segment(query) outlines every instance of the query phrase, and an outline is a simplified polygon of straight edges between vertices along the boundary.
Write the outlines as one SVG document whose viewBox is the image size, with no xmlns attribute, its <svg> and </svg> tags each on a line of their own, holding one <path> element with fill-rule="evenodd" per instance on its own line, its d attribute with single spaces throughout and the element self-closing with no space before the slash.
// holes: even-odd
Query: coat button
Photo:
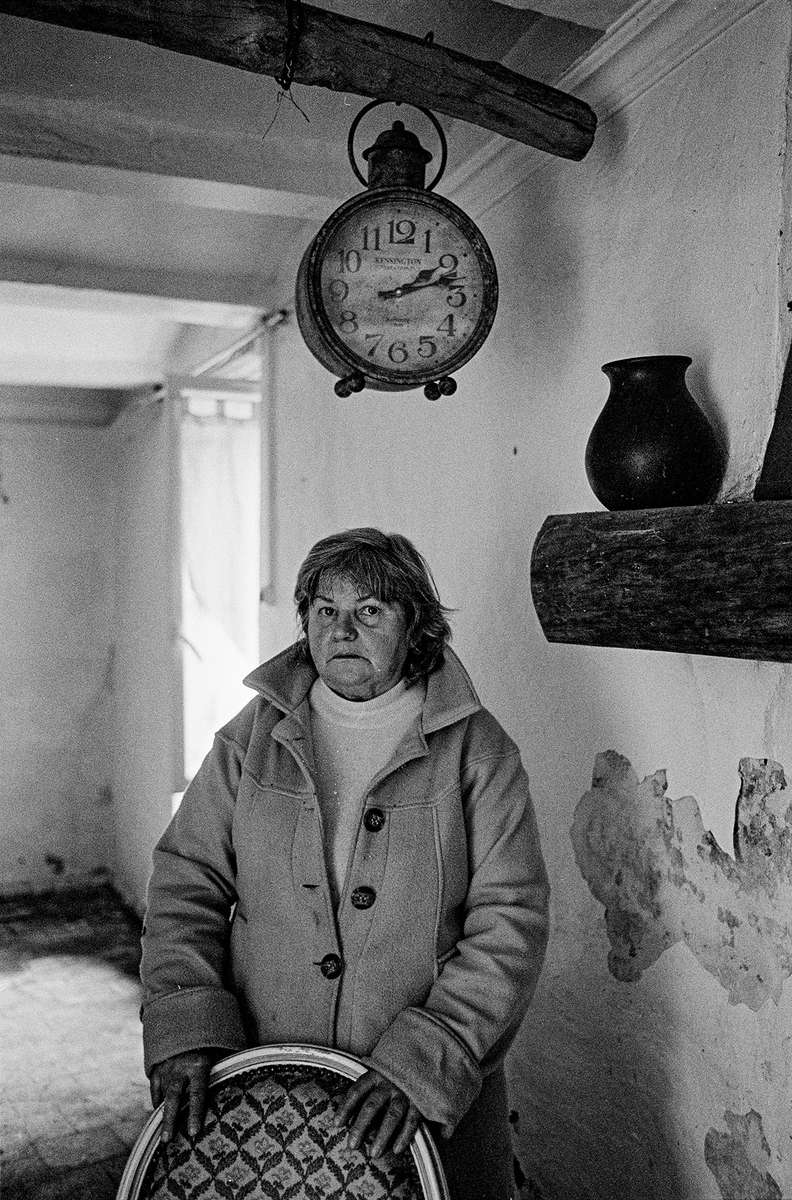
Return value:
<svg viewBox="0 0 792 1200">
<path fill-rule="evenodd" d="M 354 907 L 358 909 L 368 909 L 374 904 L 376 897 L 376 892 L 372 887 L 362 886 L 354 889 L 351 895 L 351 902 Z"/>
<path fill-rule="evenodd" d="M 324 956 L 319 964 L 321 972 L 326 979 L 334 979 L 340 976 L 343 970 L 343 965 L 339 956 L 331 953 Z"/>
<path fill-rule="evenodd" d="M 385 826 L 385 813 L 380 809 L 375 807 L 367 810 L 364 816 L 363 824 L 368 832 L 378 832 Z"/>
</svg>

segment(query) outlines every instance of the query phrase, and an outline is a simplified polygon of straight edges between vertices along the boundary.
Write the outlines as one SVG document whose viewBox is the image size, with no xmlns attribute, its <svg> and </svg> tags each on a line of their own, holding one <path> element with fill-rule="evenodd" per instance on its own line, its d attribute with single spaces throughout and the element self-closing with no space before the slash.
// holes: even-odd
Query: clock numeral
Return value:
<svg viewBox="0 0 792 1200">
<path fill-rule="evenodd" d="M 454 254 L 446 253 L 439 257 L 439 266 L 445 271 L 455 271 L 458 266 L 459 260 Z"/>
<path fill-rule="evenodd" d="M 348 333 L 356 332 L 359 328 L 357 320 L 357 314 L 351 310 L 341 310 L 340 314 L 339 327 L 341 332 Z"/>
<path fill-rule="evenodd" d="M 363 250 L 380 250 L 380 226 L 371 226 L 366 225 L 363 229 Z"/>
<path fill-rule="evenodd" d="M 406 218 L 397 221 L 393 219 L 389 221 L 389 243 L 394 244 L 414 245 L 415 241 L 416 226 L 414 222 Z"/>
<path fill-rule="evenodd" d="M 453 282 L 449 284 L 449 293 L 447 296 L 447 301 L 448 305 L 454 308 L 459 308 L 465 305 L 467 301 L 467 296 L 463 289 L 463 284 L 460 282 Z"/>
<path fill-rule="evenodd" d="M 339 303 L 344 301 L 348 295 L 349 291 L 349 285 L 344 281 L 340 279 L 335 279 L 330 282 L 329 291 L 331 299 Z"/>
<path fill-rule="evenodd" d="M 338 265 L 338 269 L 339 273 L 355 273 L 360 269 L 361 263 L 361 258 L 360 254 L 356 249 L 342 250 L 337 251 Z"/>
<path fill-rule="evenodd" d="M 415 245 L 417 238 L 417 224 L 410 219 L 404 218 L 399 220 L 391 219 L 388 223 L 388 242 L 392 245 Z M 382 235 L 380 225 L 364 225 L 362 231 L 362 248 L 366 251 L 372 250 L 380 251 Z M 427 228 L 423 232 L 424 252 L 429 253 L 431 249 L 431 229 Z"/>
<path fill-rule="evenodd" d="M 367 350 L 367 357 L 373 360 L 382 346 L 382 351 L 393 364 L 400 365 L 408 361 L 411 355 L 408 343 L 401 339 L 393 341 L 388 347 L 386 353 L 383 345 L 385 333 L 381 331 L 364 333 Z M 438 342 L 435 336 L 420 335 L 415 352 L 420 359 L 429 360 L 438 354 Z M 450 313 L 437 329 L 449 336 L 455 336 L 454 319 Z M 342 332 L 355 332 L 358 327 L 355 313 L 341 313 L 342 317 L 355 317 L 355 323 L 345 328 L 342 321 L 341 326 Z"/>
</svg>

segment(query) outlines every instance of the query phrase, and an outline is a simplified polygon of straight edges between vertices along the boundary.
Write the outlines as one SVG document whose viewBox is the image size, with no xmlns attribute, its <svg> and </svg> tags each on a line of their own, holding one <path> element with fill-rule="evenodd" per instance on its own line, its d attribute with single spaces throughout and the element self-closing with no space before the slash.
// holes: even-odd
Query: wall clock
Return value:
<svg viewBox="0 0 792 1200">
<path fill-rule="evenodd" d="M 477 352 L 490 332 L 497 307 L 498 289 L 497 273 L 490 249 L 474 222 L 456 205 L 432 191 L 444 168 L 446 149 L 442 131 L 432 115 L 424 110 L 439 132 L 443 148 L 441 168 L 428 188 L 423 184 L 428 153 L 399 120 L 364 153 L 370 168 L 367 182 L 354 162 L 353 141 L 358 121 L 379 102 L 364 107 L 349 133 L 350 161 L 368 190 L 347 200 L 328 218 L 305 251 L 297 276 L 296 313 L 302 336 L 315 357 L 339 378 L 334 390 L 343 397 L 367 387 L 386 391 L 408 390 L 423 385 L 429 399 L 454 393 L 457 383 L 450 377 Z"/>
</svg>

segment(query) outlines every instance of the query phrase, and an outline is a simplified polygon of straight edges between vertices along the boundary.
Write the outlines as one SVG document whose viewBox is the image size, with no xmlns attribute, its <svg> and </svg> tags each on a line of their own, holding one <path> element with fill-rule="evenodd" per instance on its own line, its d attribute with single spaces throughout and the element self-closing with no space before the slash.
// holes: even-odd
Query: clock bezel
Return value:
<svg viewBox="0 0 792 1200">
<path fill-rule="evenodd" d="M 336 209 L 322 226 L 308 248 L 300 272 L 304 279 L 307 306 L 327 354 L 322 357 L 308 340 L 309 347 L 329 370 L 339 373 L 337 363 L 363 374 L 367 385 L 386 390 L 406 390 L 451 374 L 468 362 L 484 343 L 493 325 L 498 303 L 498 279 L 494 260 L 486 240 L 470 217 L 448 199 L 422 189 L 407 187 L 372 188 L 352 197 Z M 412 366 L 400 370 L 398 366 L 388 367 L 358 355 L 338 334 L 325 307 L 321 289 L 321 273 L 327 248 L 340 226 L 359 210 L 392 202 L 396 204 L 407 201 L 419 203 L 454 224 L 476 257 L 482 277 L 482 295 L 481 308 L 476 323 L 457 351 L 440 365 Z M 298 320 L 302 329 L 305 314 L 301 309 L 298 285 Z"/>
</svg>

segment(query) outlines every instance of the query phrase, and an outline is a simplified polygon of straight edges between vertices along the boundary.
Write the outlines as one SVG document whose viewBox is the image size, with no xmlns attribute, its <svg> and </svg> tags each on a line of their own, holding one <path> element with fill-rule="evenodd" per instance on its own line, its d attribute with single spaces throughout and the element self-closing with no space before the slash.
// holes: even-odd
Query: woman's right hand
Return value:
<svg viewBox="0 0 792 1200">
<path fill-rule="evenodd" d="M 189 1136 L 194 1137 L 200 1132 L 206 1113 L 209 1072 L 218 1055 L 208 1050 L 196 1050 L 178 1054 L 155 1065 L 150 1075 L 151 1099 L 155 1107 L 164 1101 L 160 1140 L 166 1144 L 174 1133 L 178 1114 L 186 1090 L 188 1103 L 188 1113 L 187 1128 Z"/>
</svg>

